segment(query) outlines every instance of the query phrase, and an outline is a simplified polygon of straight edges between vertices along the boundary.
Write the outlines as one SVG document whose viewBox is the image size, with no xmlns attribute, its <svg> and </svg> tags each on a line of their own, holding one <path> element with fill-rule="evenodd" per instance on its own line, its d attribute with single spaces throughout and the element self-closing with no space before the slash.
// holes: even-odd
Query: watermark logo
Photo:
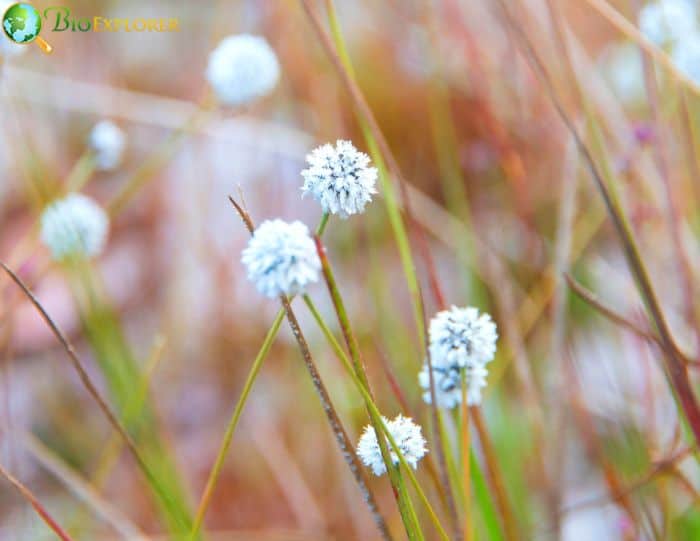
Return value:
<svg viewBox="0 0 700 541">
<path fill-rule="evenodd" d="M 2 19 L 3 29 L 7 37 L 14 42 L 20 44 L 27 44 L 36 42 L 44 52 L 49 53 L 54 49 L 39 34 L 44 23 L 46 30 L 53 32 L 121 32 L 168 32 L 179 31 L 179 20 L 175 18 L 119 18 L 98 16 L 86 17 L 77 17 L 73 16 L 70 9 L 64 6 L 52 6 L 45 9 L 42 16 L 37 9 L 28 3 L 21 2 L 11 5 L 4 13 Z"/>
<path fill-rule="evenodd" d="M 10 6 L 4 13 L 2 19 L 3 30 L 9 39 L 18 44 L 27 44 L 35 42 L 39 45 L 44 52 L 49 53 L 52 51 L 52 46 L 39 36 L 42 26 L 42 21 L 38 11 L 32 5 L 25 3 L 17 3 Z"/>
</svg>

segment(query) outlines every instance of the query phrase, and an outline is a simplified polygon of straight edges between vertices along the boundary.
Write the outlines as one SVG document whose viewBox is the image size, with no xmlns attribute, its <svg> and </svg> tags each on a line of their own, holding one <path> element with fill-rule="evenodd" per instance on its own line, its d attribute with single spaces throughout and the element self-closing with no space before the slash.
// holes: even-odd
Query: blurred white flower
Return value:
<svg viewBox="0 0 700 541">
<path fill-rule="evenodd" d="M 464 370 L 466 383 L 467 405 L 471 406 L 481 404 L 481 389 L 485 387 L 487 383 L 486 378 L 489 372 L 481 364 L 460 369 L 455 366 L 433 366 L 433 374 L 435 386 L 436 404 L 442 408 L 451 409 L 461 404 L 461 374 Z M 431 404 L 430 383 L 427 362 L 419 374 L 419 384 L 424 391 L 423 398 L 427 404 Z"/>
<path fill-rule="evenodd" d="M 700 33 L 696 33 L 686 39 L 680 40 L 673 46 L 672 53 L 672 60 L 677 69 L 697 84 L 700 84 Z"/>
<path fill-rule="evenodd" d="M 371 201 L 372 195 L 376 193 L 375 184 L 377 177 L 377 169 L 369 166 L 370 158 L 365 154 L 357 150 L 350 141 L 338 140 L 334 148 L 331 144 L 326 144 L 313 150 L 306 158 L 309 167 L 301 172 L 304 182 L 302 189 L 303 195 L 310 194 L 320 203 L 324 212 L 337 214 L 344 218 L 354 214 L 363 212 L 366 204 Z"/>
<path fill-rule="evenodd" d="M 280 68 L 277 56 L 266 40 L 262 37 L 246 34 L 240 34 L 226 37 L 210 55 L 206 71 L 206 77 L 214 90 L 220 102 L 230 106 L 239 106 L 270 93 L 277 85 L 280 75 Z"/>
<path fill-rule="evenodd" d="M 438 312 L 430 322 L 429 335 L 429 345 L 432 362 L 434 366 L 463 368 L 484 365 L 492 360 L 495 354 L 498 335 L 496 327 L 489 314 L 481 314 L 475 307 L 459 308 L 453 305 L 450 310 Z"/>
<path fill-rule="evenodd" d="M 410 419 L 399 414 L 394 420 L 390 421 L 382 417 L 388 431 L 392 436 L 407 463 L 415 469 L 419 460 L 427 453 L 426 441 L 422 434 L 421 427 Z M 367 425 L 358 443 L 357 450 L 358 457 L 367 467 L 371 468 L 375 475 L 380 476 L 387 472 L 386 467 L 382 457 L 376 432 L 372 426 Z M 387 439 L 387 447 L 390 453 L 392 464 L 396 465 L 400 462 L 398 457 Z"/>
<path fill-rule="evenodd" d="M 62 260 L 68 257 L 77 256 L 90 257 L 98 255 L 102 251 L 106 239 L 109 222 L 108 216 L 102 207 L 91 198 L 81 194 L 73 193 L 48 205 L 44 210 L 41 217 L 41 240 L 50 250 L 54 260 Z"/>
<path fill-rule="evenodd" d="M 89 145 L 95 154 L 95 161 L 96 167 L 100 170 L 111 170 L 115 168 L 120 164 L 126 145 L 126 136 L 122 130 L 112 122 L 107 120 L 104 120 L 97 123 L 93 128 L 89 137 Z"/>
<path fill-rule="evenodd" d="M 687 36 L 697 31 L 698 27 L 698 10 L 693 0 L 658 0 L 643 7 L 639 13 L 639 26 L 642 33 L 651 41 L 657 45 L 662 46 L 670 44 Z"/>
<path fill-rule="evenodd" d="M 604 73 L 617 97 L 624 103 L 630 104 L 642 101 L 646 95 L 642 54 L 637 45 L 630 42 L 617 43 L 607 50 L 602 60 Z"/>
<path fill-rule="evenodd" d="M 308 227 L 297 220 L 289 224 L 279 219 L 264 221 L 256 230 L 242 254 L 242 262 L 246 266 L 249 280 L 253 282 L 261 294 L 271 298 L 281 295 L 295 295 L 303 292 L 307 285 L 318 280 L 321 265 L 314 242 L 309 235 Z"/>
</svg>

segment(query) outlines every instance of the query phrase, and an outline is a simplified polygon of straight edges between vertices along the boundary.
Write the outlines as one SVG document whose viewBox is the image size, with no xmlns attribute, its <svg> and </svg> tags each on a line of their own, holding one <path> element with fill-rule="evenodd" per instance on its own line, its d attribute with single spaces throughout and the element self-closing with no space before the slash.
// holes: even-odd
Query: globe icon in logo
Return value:
<svg viewBox="0 0 700 541">
<path fill-rule="evenodd" d="M 38 36 L 41 30 L 42 23 L 39 13 L 32 5 L 25 3 L 15 3 L 8 8 L 5 12 L 2 19 L 3 28 L 6 35 L 14 42 L 20 44 L 26 44 L 35 40 Z"/>
</svg>

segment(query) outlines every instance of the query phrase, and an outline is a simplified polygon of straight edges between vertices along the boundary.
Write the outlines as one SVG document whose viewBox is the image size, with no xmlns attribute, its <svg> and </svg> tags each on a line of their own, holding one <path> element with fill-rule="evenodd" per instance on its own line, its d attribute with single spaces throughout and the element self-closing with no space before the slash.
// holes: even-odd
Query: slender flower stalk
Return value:
<svg viewBox="0 0 700 541">
<path fill-rule="evenodd" d="M 358 391 L 362 396 L 368 409 L 372 412 L 372 414 L 380 419 L 382 430 L 391 449 L 398 458 L 406 473 L 416 493 L 426 509 L 441 538 L 445 541 L 449 541 L 449 537 L 446 532 L 422 488 L 418 482 L 412 469 L 406 460 L 401 450 L 390 431 L 384 424 L 379 410 L 367 389 L 355 372 L 353 364 L 346 352 L 342 349 L 326 324 L 312 300 L 308 295 L 304 295 L 304 300 L 322 332 L 331 345 Z"/>
<path fill-rule="evenodd" d="M 283 308 L 302 353 L 303 358 L 327 416 L 332 430 L 344 457 L 357 483 L 361 493 L 383 538 L 387 541 L 391 541 L 392 537 L 379 509 L 377 502 L 362 473 L 361 465 L 348 436 L 335 410 L 311 355 L 307 344 L 293 312 L 288 298 L 282 294 L 280 298 Z M 231 197 L 229 199 L 252 236 L 255 230 L 255 226 L 246 210 Z M 324 213 L 316 232 L 323 233 L 328 221 L 328 214 Z M 202 506 L 202 517 L 204 516 L 208 503 Z M 241 410 L 246 400 L 242 400 L 240 406 Z M 251 385 L 255 378 L 254 376 L 251 381 Z"/>
<path fill-rule="evenodd" d="M 28 502 L 51 530 L 63 541 L 73 541 L 69 534 L 65 531 L 49 513 L 29 489 L 25 486 L 11 474 L 0 464 L 0 473 L 9 483 L 13 485 Z"/>
<path fill-rule="evenodd" d="M 367 392 L 368 396 L 372 398 L 370 387 L 364 368 L 358 344 L 352 331 L 345 307 L 323 246 L 319 237 L 315 236 L 314 238 L 318 255 L 321 262 L 321 267 L 342 331 L 353 365 L 353 371 Z M 383 438 L 378 438 L 378 444 L 390 479 L 405 528 L 410 539 L 422 539 L 423 535 L 419 524 L 413 520 L 413 511 L 410 498 L 405 498 L 403 493 L 399 490 L 401 471 L 392 467 L 392 462 L 386 442 Z M 375 432 L 381 433 L 382 420 L 380 416 L 374 414 L 370 409 L 370 419 Z"/>
<path fill-rule="evenodd" d="M 215 489 L 226 457 L 233 439 L 234 434 L 244 407 L 264 361 L 267 356 L 283 320 L 285 313 L 284 309 L 280 309 L 275 318 L 252 365 L 223 437 L 216 459 L 211 469 L 197 509 L 190 534 L 188 540 L 194 541 L 198 535 Z"/>
<path fill-rule="evenodd" d="M 464 369 L 460 375 L 461 404 L 460 411 L 460 422 L 461 455 L 463 482 L 464 500 L 464 514 L 463 537 L 464 541 L 473 541 L 474 528 L 473 523 L 471 499 L 471 478 L 470 465 L 471 439 L 469 417 L 468 411 L 467 378 Z"/>
<path fill-rule="evenodd" d="M 301 0 L 310 21 L 355 105 L 356 115 L 364 136 L 370 154 L 379 171 L 379 180 L 390 223 L 394 234 L 412 304 L 415 323 L 421 349 L 426 346 L 427 322 L 423 292 L 418 278 L 409 235 L 391 177 L 396 180 L 411 235 L 427 268 L 434 296 L 441 303 L 442 298 L 433 262 L 424 233 L 414 218 L 407 186 L 396 159 L 365 97 L 356 80 L 354 70 L 346 47 L 333 1 L 325 0 L 332 37 L 328 34 L 309 0 Z M 449 480 L 443 442 L 438 436 L 435 450 L 447 498 L 449 514 L 454 530 L 458 530 L 456 507 Z M 434 407 L 432 413 L 435 430 L 440 430 L 441 413 Z M 431 382 L 431 393 L 435 387 Z M 431 366 L 430 355 L 427 364 Z"/>
</svg>

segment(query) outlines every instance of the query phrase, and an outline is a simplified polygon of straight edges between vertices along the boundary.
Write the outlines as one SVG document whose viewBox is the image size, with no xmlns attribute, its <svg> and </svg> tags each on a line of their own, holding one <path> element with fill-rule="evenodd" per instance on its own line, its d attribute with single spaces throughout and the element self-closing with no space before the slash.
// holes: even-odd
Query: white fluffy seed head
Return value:
<svg viewBox="0 0 700 541">
<path fill-rule="evenodd" d="M 318 281 L 321 264 L 313 241 L 309 235 L 308 228 L 303 223 L 296 221 L 289 223 L 279 219 L 264 221 L 255 231 L 242 255 L 242 261 L 247 269 L 248 278 L 254 283 L 261 294 L 271 298 L 281 295 L 295 295 L 303 292 L 308 284 Z"/>
<path fill-rule="evenodd" d="M 377 169 L 369 166 L 370 159 L 366 154 L 358 151 L 350 141 L 338 140 L 335 145 L 325 144 L 313 150 L 306 158 L 309 167 L 301 172 L 304 182 L 302 190 L 303 195 L 309 194 L 319 202 L 324 212 L 336 214 L 344 218 L 364 211 L 366 204 L 370 202 L 376 191 Z"/>
<path fill-rule="evenodd" d="M 454 366 L 443 367 L 439 366 L 433 366 L 433 374 L 437 407 L 451 409 L 461 404 L 462 399 L 461 386 L 461 372 L 464 371 L 466 388 L 467 406 L 480 405 L 482 398 L 481 391 L 487 384 L 486 378 L 489 372 L 483 365 L 476 365 L 460 369 Z M 427 364 L 424 365 L 418 377 L 420 386 L 424 390 L 423 399 L 428 404 L 433 403 L 430 391 L 430 382 Z"/>
<path fill-rule="evenodd" d="M 95 155 L 95 164 L 97 169 L 105 171 L 115 169 L 121 162 L 126 145 L 126 136 L 122 130 L 112 122 L 107 120 L 104 120 L 97 123 L 93 128 L 89 137 L 89 145 Z"/>
<path fill-rule="evenodd" d="M 274 51 L 263 37 L 247 34 L 231 35 L 223 40 L 210 55 L 206 71 L 206 77 L 213 89 L 218 99 L 222 104 L 230 106 L 240 106 L 270 93 L 277 85 L 280 75 L 280 66 L 276 55 Z"/>
<path fill-rule="evenodd" d="M 415 469 L 418 463 L 427 452 L 426 441 L 422 434 L 421 427 L 410 419 L 399 414 L 395 419 L 390 421 L 383 417 L 382 418 L 388 430 L 408 464 Z M 380 476 L 387 472 L 386 466 L 383 460 L 376 432 L 370 424 L 366 426 L 357 446 L 357 454 L 363 464 L 372 469 L 375 475 Z M 392 464 L 396 465 L 400 462 L 398 457 L 387 439 L 387 447 L 390 453 Z"/>
<path fill-rule="evenodd" d="M 62 260 L 72 257 L 92 257 L 98 255 L 103 249 L 106 239 L 109 222 L 106 212 L 92 199 L 82 194 L 73 193 L 48 205 L 44 210 L 41 217 L 41 240 L 49 249 L 54 260 Z"/>
<path fill-rule="evenodd" d="M 672 60 L 677 69 L 697 84 L 700 84 L 700 32 L 687 38 L 676 42 L 672 50 Z"/>
<path fill-rule="evenodd" d="M 639 13 L 639 26 L 642 33 L 651 41 L 657 45 L 662 46 L 669 45 L 690 35 L 698 30 L 698 10 L 693 0 L 658 0 L 644 6 Z"/>
<path fill-rule="evenodd" d="M 459 308 L 453 305 L 450 309 L 437 313 L 431 321 L 429 331 L 429 347 L 433 366 L 464 368 L 479 365 L 483 366 L 494 358 L 498 336 L 496 326 L 488 313 L 481 314 L 475 307 Z"/>
</svg>

